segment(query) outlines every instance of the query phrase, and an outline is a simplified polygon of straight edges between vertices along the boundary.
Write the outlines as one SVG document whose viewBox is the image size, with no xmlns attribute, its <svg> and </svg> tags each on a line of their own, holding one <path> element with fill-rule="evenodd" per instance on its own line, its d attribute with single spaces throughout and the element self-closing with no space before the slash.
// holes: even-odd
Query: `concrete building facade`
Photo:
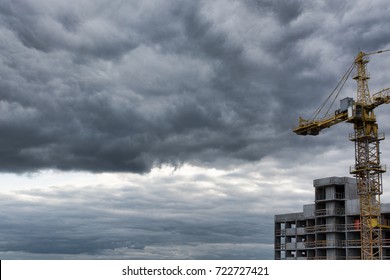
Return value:
<svg viewBox="0 0 390 280">
<path fill-rule="evenodd" d="M 361 255 L 360 250 L 360 222 L 359 218 L 360 214 L 360 209 L 359 198 L 357 194 L 356 180 L 354 178 L 342 177 L 330 177 L 321 179 L 314 180 L 315 196 L 314 204 L 304 205 L 303 212 L 283 214 L 275 215 L 274 223 L 275 227 L 274 254 L 276 260 L 306 260 L 315 259 L 348 260 L 360 259 Z M 390 259 L 390 229 L 382 229 L 383 259 Z M 382 225 L 390 226 L 390 203 L 381 203 L 381 211 Z"/>
</svg>

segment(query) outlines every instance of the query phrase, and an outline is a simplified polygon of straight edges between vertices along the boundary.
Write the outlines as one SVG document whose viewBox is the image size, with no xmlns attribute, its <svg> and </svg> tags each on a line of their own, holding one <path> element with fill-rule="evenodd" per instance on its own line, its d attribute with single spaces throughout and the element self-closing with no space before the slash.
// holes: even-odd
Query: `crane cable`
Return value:
<svg viewBox="0 0 390 280">
<path fill-rule="evenodd" d="M 327 116 L 336 99 L 339 95 L 339 94 L 344 86 L 350 75 L 354 68 L 354 64 L 356 63 L 353 63 L 350 68 L 350 70 L 349 68 L 346 74 L 345 73 L 342 79 L 343 80 L 342 84 L 337 93 L 332 101 L 332 102 L 325 114 L 325 116 Z"/>
<path fill-rule="evenodd" d="M 320 107 L 316 109 L 310 118 L 310 119 L 314 121 L 325 106 L 329 100 L 336 92 L 337 90 L 337 94 L 334 97 L 324 116 L 325 117 L 329 112 L 335 101 L 342 89 L 348 79 L 350 75 L 353 70 L 356 63 L 354 61 L 342 77 L 332 92 L 320 106 Z"/>
<path fill-rule="evenodd" d="M 381 53 L 390 51 L 390 49 L 384 49 L 386 50 L 381 50 L 368 53 L 364 53 L 364 56 L 367 56 L 376 54 L 380 54 Z"/>
</svg>

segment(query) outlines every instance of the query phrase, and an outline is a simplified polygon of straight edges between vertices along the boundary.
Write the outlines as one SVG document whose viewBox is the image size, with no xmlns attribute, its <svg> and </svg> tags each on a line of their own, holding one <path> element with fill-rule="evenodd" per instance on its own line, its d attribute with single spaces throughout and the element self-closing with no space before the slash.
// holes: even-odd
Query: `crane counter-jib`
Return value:
<svg viewBox="0 0 390 280">
<path fill-rule="evenodd" d="M 353 99 L 349 97 L 340 100 L 340 109 L 336 111 L 333 115 L 320 119 L 308 121 L 300 117 L 299 120 L 299 126 L 292 130 L 298 135 L 314 135 L 312 136 L 318 135 L 321 130 L 325 128 L 328 128 L 336 124 L 341 122 L 350 120 L 355 117 L 356 105 Z M 390 103 L 390 88 L 386 88 L 373 95 L 369 103 L 362 105 L 370 110 L 372 110 L 380 105 Z"/>
<path fill-rule="evenodd" d="M 335 115 L 330 117 L 318 120 L 309 121 L 303 120 L 305 119 L 300 118 L 300 122 L 298 127 L 297 127 L 292 131 L 299 135 L 314 135 L 312 136 L 318 135 L 321 130 L 327 128 L 328 128 L 336 124 L 344 121 L 348 119 L 348 111 L 346 111 L 339 113 L 335 113 Z"/>
</svg>

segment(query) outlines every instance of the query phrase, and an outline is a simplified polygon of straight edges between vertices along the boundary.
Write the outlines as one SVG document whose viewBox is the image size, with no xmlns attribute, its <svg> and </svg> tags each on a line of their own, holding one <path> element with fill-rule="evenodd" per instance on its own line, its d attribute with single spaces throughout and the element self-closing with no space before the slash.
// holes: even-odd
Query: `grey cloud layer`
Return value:
<svg viewBox="0 0 390 280">
<path fill-rule="evenodd" d="M 136 180 L 123 186 L 109 187 L 100 186 L 88 187 L 54 187 L 43 190 L 20 191 L 16 194 L 0 195 L 4 205 L 0 218 L 1 229 L 0 236 L 0 256 L 7 259 L 18 258 L 85 258 L 176 259 L 218 259 L 222 258 L 249 259 L 271 259 L 272 225 L 269 218 L 271 214 L 253 194 L 260 190 L 252 187 L 250 195 L 233 184 L 229 185 L 229 178 L 221 178 L 219 184 L 211 178 L 190 177 L 186 179 L 172 175 L 156 182 L 151 179 L 146 182 Z"/>
<path fill-rule="evenodd" d="M 371 7 L 372 14 L 361 17 L 361 24 L 353 15 L 363 13 L 359 5 L 298 1 L 294 1 L 284 4 L 280 1 L 245 1 L 228 4 L 224 1 L 46 1 L 3 1 L 0 5 L 0 115 L 0 167 L 2 171 L 23 172 L 49 168 L 72 170 L 148 172 L 153 166 L 165 163 L 179 165 L 184 162 L 203 164 L 227 165 L 238 161 L 252 161 L 291 145 L 301 146 L 289 133 L 299 113 L 312 111 L 349 63 L 358 47 L 371 50 L 381 48 L 388 44 L 387 18 L 380 7 Z"/>
</svg>

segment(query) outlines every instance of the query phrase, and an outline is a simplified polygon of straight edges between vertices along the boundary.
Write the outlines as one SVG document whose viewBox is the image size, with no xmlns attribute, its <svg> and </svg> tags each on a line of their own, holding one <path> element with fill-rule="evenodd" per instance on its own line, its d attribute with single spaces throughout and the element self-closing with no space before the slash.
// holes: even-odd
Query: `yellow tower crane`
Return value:
<svg viewBox="0 0 390 280">
<path fill-rule="evenodd" d="M 327 128 L 344 121 L 354 124 L 354 133 L 350 135 L 350 140 L 354 142 L 355 146 L 355 165 L 350 168 L 350 173 L 356 177 L 357 187 L 360 203 L 361 259 L 382 259 L 382 233 L 380 203 L 380 196 L 383 192 L 382 181 L 382 175 L 386 170 L 386 166 L 380 163 L 380 153 L 379 142 L 384 139 L 384 134 L 379 134 L 374 109 L 380 105 L 390 102 L 390 88 L 386 88 L 371 96 L 368 86 L 368 82 L 369 76 L 365 67 L 369 61 L 368 56 L 390 51 L 390 49 L 368 53 L 359 52 L 352 64 L 332 93 L 314 114 L 310 121 L 299 118 L 299 126 L 292 130 L 299 135 L 318 135 L 322 129 Z M 340 108 L 330 115 L 328 115 L 330 107 L 323 118 L 318 118 L 318 116 L 331 96 L 335 95 L 332 104 L 337 97 L 347 79 L 354 69 L 355 73 L 354 78 L 357 83 L 357 96 L 356 101 L 348 97 L 340 100 Z"/>
</svg>

